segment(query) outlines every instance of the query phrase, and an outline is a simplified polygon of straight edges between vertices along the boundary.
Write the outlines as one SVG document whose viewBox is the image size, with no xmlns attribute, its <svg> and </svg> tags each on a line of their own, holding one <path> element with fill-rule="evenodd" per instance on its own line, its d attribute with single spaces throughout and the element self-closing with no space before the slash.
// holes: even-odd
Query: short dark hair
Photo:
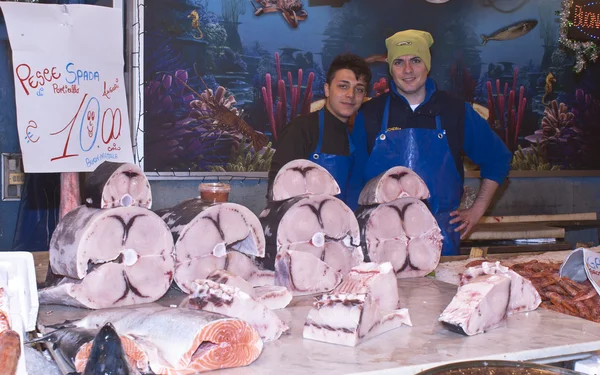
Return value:
<svg viewBox="0 0 600 375">
<path fill-rule="evenodd" d="M 363 58 L 357 55 L 349 53 L 337 55 L 330 65 L 327 74 L 327 84 L 331 84 L 332 81 L 337 71 L 344 69 L 348 69 L 354 72 L 357 79 L 363 78 L 366 82 L 367 86 L 369 86 L 372 75 L 369 65 Z"/>
</svg>

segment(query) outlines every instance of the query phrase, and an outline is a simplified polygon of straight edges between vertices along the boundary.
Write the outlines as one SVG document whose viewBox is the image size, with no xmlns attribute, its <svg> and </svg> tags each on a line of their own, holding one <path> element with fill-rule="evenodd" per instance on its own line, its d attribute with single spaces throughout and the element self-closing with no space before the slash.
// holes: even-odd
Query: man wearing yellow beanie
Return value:
<svg viewBox="0 0 600 375">
<path fill-rule="evenodd" d="M 427 203 L 437 221 L 443 236 L 442 255 L 458 255 L 461 236 L 465 236 L 479 220 L 486 210 L 498 187 L 508 175 L 512 155 L 502 141 L 490 128 L 486 121 L 474 111 L 471 104 L 449 93 L 437 90 L 435 82 L 428 75 L 431 68 L 431 57 L 430 48 L 435 40 L 429 32 L 417 30 L 403 30 L 386 39 L 387 59 L 391 76 L 389 91 L 363 104 L 356 118 L 351 138 L 355 146 L 355 159 L 346 202 L 354 209 L 358 204 L 358 196 L 366 182 L 393 167 L 404 166 L 413 170 L 426 182 L 430 192 Z M 473 205 L 469 209 L 458 210 L 463 193 L 464 173 L 461 157 L 462 152 L 480 166 L 482 181 L 479 193 Z"/>
</svg>

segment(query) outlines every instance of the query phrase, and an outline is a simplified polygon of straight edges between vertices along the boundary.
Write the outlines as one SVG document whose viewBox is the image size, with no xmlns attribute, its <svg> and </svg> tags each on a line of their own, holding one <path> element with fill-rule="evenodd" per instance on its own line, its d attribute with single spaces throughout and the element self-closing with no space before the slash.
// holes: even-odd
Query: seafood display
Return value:
<svg viewBox="0 0 600 375">
<path fill-rule="evenodd" d="M 275 270 L 275 259 L 279 252 L 290 250 L 310 253 L 327 264 L 334 270 L 344 275 L 348 273 L 350 269 L 363 261 L 363 255 L 359 242 L 359 227 L 353 212 L 338 198 L 325 194 L 299 196 L 280 202 L 270 202 L 259 216 L 264 231 L 266 243 L 265 258 L 256 260 L 266 269 Z"/>
<path fill-rule="evenodd" d="M 284 308 L 289 304 L 292 299 L 292 294 L 289 289 L 283 286 L 270 285 L 254 286 L 243 278 L 225 270 L 219 269 L 209 274 L 206 279 L 217 283 L 226 285 L 237 288 L 265 306 L 270 309 L 279 309 Z"/>
<path fill-rule="evenodd" d="M 150 209 L 152 205 L 152 198 L 150 185 L 144 173 L 139 166 L 131 163 L 121 163 L 105 161 L 96 168 L 85 181 L 84 192 L 84 199 L 85 203 L 88 207 L 103 208 L 110 208 L 122 206 L 137 206 Z"/>
<path fill-rule="evenodd" d="M 377 305 L 383 310 L 396 310 L 399 306 L 399 302 L 398 289 L 396 277 L 391 263 L 387 262 L 379 264 L 370 262 L 364 263 L 352 268 L 341 283 L 332 292 L 336 294 L 350 293 L 359 294 L 369 294 Z"/>
<path fill-rule="evenodd" d="M 136 370 L 158 374 L 173 374 L 184 375 L 213 370 L 244 366 L 254 362 L 263 351 L 263 342 L 258 333 L 251 325 L 240 319 L 227 318 L 222 315 L 204 311 L 147 305 L 125 308 L 106 309 L 93 311 L 84 318 L 68 323 L 72 333 L 74 328 L 90 333 L 110 323 L 123 342 L 128 343 L 123 345 L 129 363 L 134 365 Z M 79 360 L 85 363 L 94 353 L 93 343 L 91 348 L 80 346 L 80 350 L 91 353 L 86 357 L 82 353 Z M 63 328 L 59 327 L 56 331 L 45 336 L 60 335 Z"/>
<path fill-rule="evenodd" d="M 303 332 L 303 338 L 347 346 L 355 346 L 371 338 L 404 325 L 413 326 L 406 308 L 396 310 L 399 303 L 397 290 L 398 286 L 396 278 L 387 275 L 394 276 L 391 264 L 387 263 L 382 264 L 366 263 L 353 268 L 350 272 L 351 276 L 345 278 L 343 283 L 330 293 L 321 295 L 313 305 L 307 316 Z M 386 295 L 385 291 L 394 291 Z"/>
<path fill-rule="evenodd" d="M 83 346 L 79 352 L 81 355 L 78 362 L 79 366 L 76 366 L 76 370 L 86 375 L 91 374 L 96 374 L 127 375 L 133 372 L 135 367 L 131 366 L 126 355 L 121 338 L 119 337 L 111 323 L 106 323 L 99 331 L 93 340 Z"/>
<path fill-rule="evenodd" d="M 242 319 L 252 325 L 257 331 L 265 342 L 276 340 L 289 328 L 271 309 L 256 300 L 250 295 L 236 287 L 215 282 L 207 279 L 194 281 L 194 291 L 181 303 L 180 307 L 211 312 L 221 314 L 229 317 Z"/>
<path fill-rule="evenodd" d="M 469 336 L 482 333 L 499 327 L 505 323 L 510 295 L 511 285 L 511 279 L 502 274 L 484 274 L 473 279 L 459 287 L 457 292 L 450 303 L 440 315 L 439 320 L 446 328 Z"/>
<path fill-rule="evenodd" d="M 391 262 L 398 277 L 422 277 L 435 270 L 440 260 L 442 244 L 442 238 L 440 229 L 434 217 L 426 205 L 420 199 L 409 197 L 396 199 L 387 203 L 369 206 L 361 206 L 355 211 L 361 231 L 361 243 L 365 259 L 376 263 Z"/>
<path fill-rule="evenodd" d="M 51 238 L 49 253 L 50 266 L 54 274 L 62 276 L 55 284 L 39 291 L 39 301 L 43 304 L 60 304 L 95 309 L 153 302 L 163 296 L 171 284 L 175 265 L 173 257 L 173 239 L 168 227 L 156 214 L 145 208 L 133 206 L 104 209 L 90 208 L 82 205 L 71 211 L 61 220 Z"/>
<path fill-rule="evenodd" d="M 275 265 L 275 284 L 286 287 L 295 296 L 307 295 L 328 292 L 335 288 L 342 280 L 342 273 L 334 269 L 325 262 L 308 252 L 289 250 L 283 250 L 277 254 Z"/>
<path fill-rule="evenodd" d="M 338 184 L 331 174 L 324 168 L 317 164 L 309 160 L 297 159 L 299 160 L 293 160 L 287 163 L 279 170 L 274 179 L 271 195 L 271 201 L 280 201 L 306 194 L 321 194 L 336 195 L 340 193 L 340 188 Z"/>
<path fill-rule="evenodd" d="M 492 263 L 484 261 L 481 265 L 468 268 L 461 276 L 460 283 L 461 286 L 469 282 L 475 278 L 484 275 L 500 274 L 507 275 L 511 280 L 510 294 L 507 314 L 511 315 L 515 313 L 536 310 L 541 303 L 541 298 L 531 281 L 523 277 L 516 272 L 508 268 L 501 265 L 500 262 Z"/>
<path fill-rule="evenodd" d="M 264 257 L 265 251 L 265 243 L 263 231 L 258 218 L 245 206 L 229 202 L 214 204 L 207 203 L 198 198 L 194 198 L 182 202 L 174 207 L 158 212 L 171 230 L 175 246 L 175 256 L 176 260 L 174 280 L 178 287 L 186 293 L 191 293 L 194 289 L 192 283 L 197 279 L 205 279 L 213 270 L 224 269 L 243 277 L 248 273 L 257 272 L 250 258 L 246 263 L 244 257 Z M 232 252 L 239 253 L 231 257 L 240 258 L 237 263 L 241 269 L 236 269 L 236 262 L 230 263 L 228 255 Z"/>
<path fill-rule="evenodd" d="M 402 166 L 398 166 L 389 169 L 368 181 L 360 193 L 358 201 L 359 205 L 370 205 L 390 202 L 399 198 L 410 197 L 421 199 L 425 199 L 429 198 L 430 194 L 427 186 L 420 176 L 410 169 Z"/>
<path fill-rule="evenodd" d="M 511 270 L 530 280 L 540 295 L 542 300 L 540 307 L 600 323 L 600 296 L 588 279 L 583 282 L 577 282 L 565 277 L 559 277 L 559 270 L 561 263 L 541 262 L 534 260 L 529 262 L 511 265 Z"/>
<path fill-rule="evenodd" d="M 504 323 L 507 316 L 522 312 L 534 311 L 541 305 L 541 299 L 540 295 L 530 280 L 523 277 L 516 272 L 502 265 L 498 262 L 494 263 L 493 262 L 471 262 L 468 267 L 460 276 L 460 281 L 458 290 L 452 301 L 440 315 L 439 319 L 448 329 L 468 335 L 473 335 L 485 332 L 498 327 Z"/>
</svg>

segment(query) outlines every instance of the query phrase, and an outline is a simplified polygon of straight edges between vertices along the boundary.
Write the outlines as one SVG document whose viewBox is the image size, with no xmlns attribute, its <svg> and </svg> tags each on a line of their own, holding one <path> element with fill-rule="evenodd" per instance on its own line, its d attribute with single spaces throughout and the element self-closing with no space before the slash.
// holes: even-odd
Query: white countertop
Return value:
<svg viewBox="0 0 600 375">
<path fill-rule="evenodd" d="M 399 280 L 400 300 L 403 307 L 408 307 L 413 327 L 403 326 L 366 341 L 355 347 L 347 347 L 303 339 L 302 332 L 304 321 L 311 306 L 312 297 L 296 297 L 287 309 L 276 311 L 280 317 L 291 326 L 290 333 L 273 342 L 266 343 L 262 354 L 255 362 L 246 367 L 215 371 L 210 374 L 227 375 L 366 374 L 412 374 L 447 363 L 474 360 L 522 360 L 546 363 L 568 359 L 572 355 L 600 350 L 600 324 L 543 309 L 508 317 L 506 325 L 483 334 L 468 337 L 446 330 L 436 319 L 455 294 L 457 286 L 427 278 Z M 39 323 L 50 324 L 77 317 L 83 310 L 41 305 Z M 161 299 L 160 304 L 174 303 L 174 296 Z M 55 311 L 69 309 L 59 320 Z"/>
</svg>

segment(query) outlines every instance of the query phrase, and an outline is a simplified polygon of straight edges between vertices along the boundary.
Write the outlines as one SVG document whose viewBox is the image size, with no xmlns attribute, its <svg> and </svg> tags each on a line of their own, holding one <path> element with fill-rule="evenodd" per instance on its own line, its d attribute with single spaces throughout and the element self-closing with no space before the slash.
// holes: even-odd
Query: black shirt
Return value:
<svg viewBox="0 0 600 375">
<path fill-rule="evenodd" d="M 293 160 L 300 159 L 307 159 L 316 149 L 319 138 L 319 112 L 317 111 L 306 115 L 302 115 L 297 117 L 282 128 L 277 144 L 276 150 L 273 156 L 268 177 L 268 192 L 271 191 L 273 181 L 277 173 L 283 165 Z M 350 154 L 347 131 L 347 124 L 341 121 L 324 107 L 324 124 L 323 137 L 321 151 L 323 153 L 345 156 Z"/>
</svg>

